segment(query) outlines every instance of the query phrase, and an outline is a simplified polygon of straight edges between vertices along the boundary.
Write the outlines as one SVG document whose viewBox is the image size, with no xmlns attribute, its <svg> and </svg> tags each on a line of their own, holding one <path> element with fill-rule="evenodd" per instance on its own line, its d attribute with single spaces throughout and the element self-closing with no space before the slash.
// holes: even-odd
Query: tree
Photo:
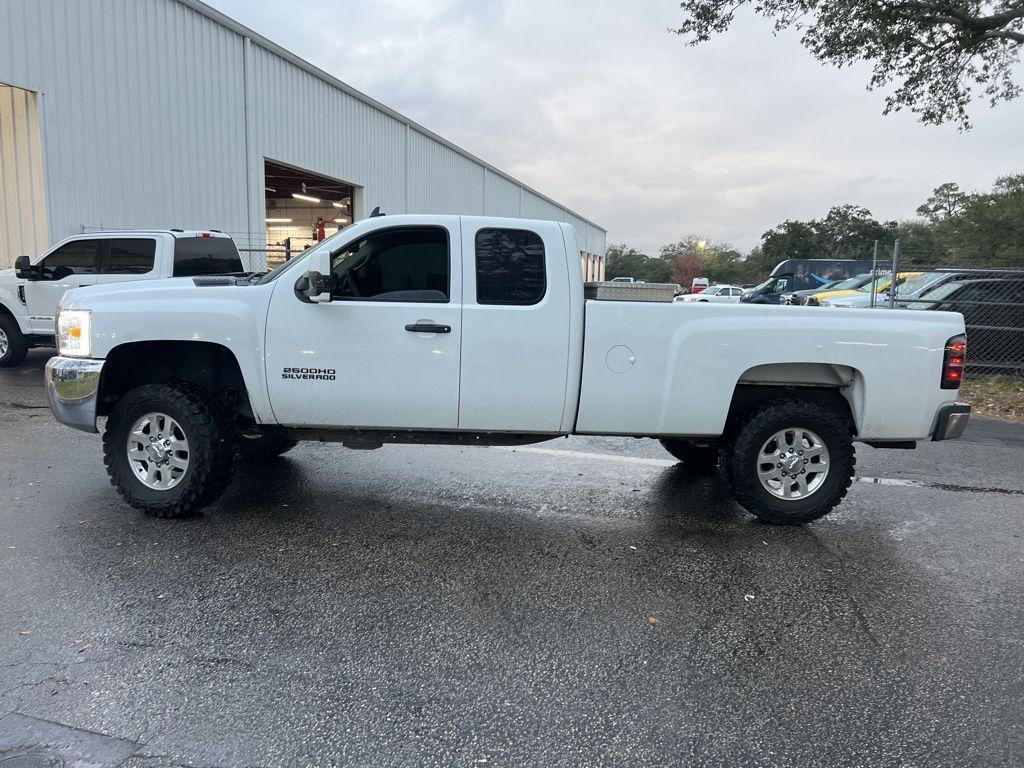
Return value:
<svg viewBox="0 0 1024 768">
<path fill-rule="evenodd" d="M 900 239 L 901 245 L 901 264 L 908 266 L 916 265 L 925 266 L 935 266 L 943 264 L 945 259 L 937 241 L 935 225 L 928 221 L 917 220 L 900 222 L 895 233 L 895 237 Z M 880 261 L 887 261 L 891 259 L 892 249 L 892 243 L 887 241 L 880 253 L 879 257 Z"/>
<path fill-rule="evenodd" d="M 690 288 L 694 277 L 706 276 L 700 256 L 696 253 L 690 253 L 684 253 L 674 257 L 669 263 L 669 273 L 672 281 L 685 288 Z"/>
<path fill-rule="evenodd" d="M 891 239 L 896 226 L 895 222 L 881 223 L 874 219 L 870 211 L 864 207 L 848 204 L 832 207 L 824 218 L 812 224 L 816 231 L 817 258 L 856 259 L 869 258 L 872 252 L 874 241 Z"/>
<path fill-rule="evenodd" d="M 944 220 L 963 213 L 968 198 L 960 189 L 957 183 L 947 182 L 934 189 L 932 194 L 927 201 L 916 209 L 917 213 L 933 223 Z"/>
<path fill-rule="evenodd" d="M 806 222 L 787 220 L 762 235 L 762 247 L 763 257 L 773 265 L 790 258 L 815 258 L 817 246 L 817 237 L 813 222 Z"/>
<path fill-rule="evenodd" d="M 609 245 L 606 251 L 605 270 L 605 278 L 610 280 L 616 277 L 631 277 L 649 282 L 668 282 L 669 276 L 668 263 L 658 258 L 653 258 L 634 249 L 621 245 Z"/>
<path fill-rule="evenodd" d="M 820 62 L 842 67 L 862 60 L 874 64 L 868 89 L 895 85 L 895 90 L 886 97 L 885 114 L 906 108 L 917 114 L 920 121 L 928 124 L 957 123 L 963 130 L 970 127 L 967 107 L 980 94 L 992 105 L 1018 97 L 1023 89 L 1013 74 L 1024 39 L 1024 0 L 765 0 L 683 0 L 680 4 L 685 19 L 675 33 L 690 38 L 690 44 L 698 44 L 728 30 L 738 9 L 746 5 L 759 15 L 773 20 L 776 32 L 793 27 L 802 33 L 801 42 Z"/>
<path fill-rule="evenodd" d="M 763 257 L 774 264 L 787 259 L 825 259 L 865 259 L 871 256 L 874 240 L 890 240 L 897 226 L 895 222 L 881 223 L 874 219 L 870 211 L 862 206 L 847 204 L 832 207 L 822 219 L 804 222 L 788 220 L 762 235 Z"/>
<path fill-rule="evenodd" d="M 966 266 L 1024 266 L 1024 173 L 998 178 L 991 193 L 966 195 L 962 211 L 933 224 L 939 260 L 951 264 Z"/>
</svg>

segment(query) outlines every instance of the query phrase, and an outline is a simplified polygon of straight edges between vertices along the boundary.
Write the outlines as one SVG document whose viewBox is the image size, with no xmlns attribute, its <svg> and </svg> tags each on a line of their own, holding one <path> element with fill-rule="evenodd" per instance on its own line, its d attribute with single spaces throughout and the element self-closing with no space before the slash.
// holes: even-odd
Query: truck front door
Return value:
<svg viewBox="0 0 1024 768">
<path fill-rule="evenodd" d="M 69 289 L 93 285 L 97 282 L 99 257 L 106 241 L 101 238 L 89 238 L 66 243 L 47 255 L 36 265 L 37 279 L 27 281 L 25 288 L 26 306 L 33 332 L 52 335 L 54 331 L 54 318 L 56 309 L 64 293 Z"/>
<path fill-rule="evenodd" d="M 279 423 L 292 426 L 453 430 L 458 426 L 459 377 L 462 334 L 461 240 L 458 217 L 431 217 L 422 225 L 406 224 L 378 229 L 333 249 L 331 263 L 339 283 L 329 303 L 304 303 L 293 290 L 299 275 L 286 272 L 275 287 L 269 308 L 266 344 L 268 389 L 274 413 Z"/>
</svg>

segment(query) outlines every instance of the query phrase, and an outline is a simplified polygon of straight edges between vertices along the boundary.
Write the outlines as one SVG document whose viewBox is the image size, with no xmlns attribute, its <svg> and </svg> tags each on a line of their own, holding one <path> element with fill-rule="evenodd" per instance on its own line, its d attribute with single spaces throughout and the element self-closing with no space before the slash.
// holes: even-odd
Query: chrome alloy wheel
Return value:
<svg viewBox="0 0 1024 768">
<path fill-rule="evenodd" d="M 190 453 L 187 437 L 178 423 L 168 415 L 154 412 L 146 414 L 137 420 L 129 433 L 126 446 L 129 465 L 137 478 L 148 488 L 155 490 L 168 490 L 174 488 L 186 474 L 189 464 Z"/>
<path fill-rule="evenodd" d="M 5 331 L 0 327 L 0 358 L 3 358 L 7 354 L 9 347 L 9 340 L 7 335 Z"/>
<path fill-rule="evenodd" d="M 765 442 L 759 453 L 757 461 L 757 473 L 762 486 L 775 497 L 786 500 L 799 500 L 807 498 L 821 488 L 827 477 L 829 469 L 829 453 L 825 444 L 817 434 L 806 429 L 793 428 L 778 431 Z"/>
</svg>

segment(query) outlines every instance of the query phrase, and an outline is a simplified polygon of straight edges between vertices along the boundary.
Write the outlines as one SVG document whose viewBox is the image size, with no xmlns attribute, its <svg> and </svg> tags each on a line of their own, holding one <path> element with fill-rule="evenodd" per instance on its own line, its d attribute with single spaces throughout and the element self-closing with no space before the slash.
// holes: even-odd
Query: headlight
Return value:
<svg viewBox="0 0 1024 768">
<path fill-rule="evenodd" d="M 75 357 L 89 357 L 91 352 L 91 312 L 87 310 L 57 310 L 56 326 L 58 345 L 58 351 L 60 355 Z"/>
</svg>

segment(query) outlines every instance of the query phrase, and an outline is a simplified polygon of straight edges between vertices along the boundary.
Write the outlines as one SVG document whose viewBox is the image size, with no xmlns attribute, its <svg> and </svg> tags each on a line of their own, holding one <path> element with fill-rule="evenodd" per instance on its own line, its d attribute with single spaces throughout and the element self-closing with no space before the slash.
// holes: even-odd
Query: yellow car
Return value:
<svg viewBox="0 0 1024 768">
<path fill-rule="evenodd" d="M 867 275 L 861 275 L 833 286 L 828 290 L 815 294 L 807 299 L 807 304 L 818 305 L 838 298 L 871 293 L 871 275 Z M 876 278 L 874 290 L 876 294 L 884 293 L 892 283 L 891 275 L 881 275 Z M 921 276 L 922 272 L 900 272 L 898 276 L 897 285 L 901 285 L 910 278 Z"/>
<path fill-rule="evenodd" d="M 829 298 L 836 295 L 847 295 L 852 293 L 856 293 L 858 289 L 870 282 L 871 278 L 870 273 L 858 275 L 838 282 L 821 291 L 807 295 L 804 300 L 806 304 L 815 305 L 819 304 L 822 299 Z"/>
</svg>

